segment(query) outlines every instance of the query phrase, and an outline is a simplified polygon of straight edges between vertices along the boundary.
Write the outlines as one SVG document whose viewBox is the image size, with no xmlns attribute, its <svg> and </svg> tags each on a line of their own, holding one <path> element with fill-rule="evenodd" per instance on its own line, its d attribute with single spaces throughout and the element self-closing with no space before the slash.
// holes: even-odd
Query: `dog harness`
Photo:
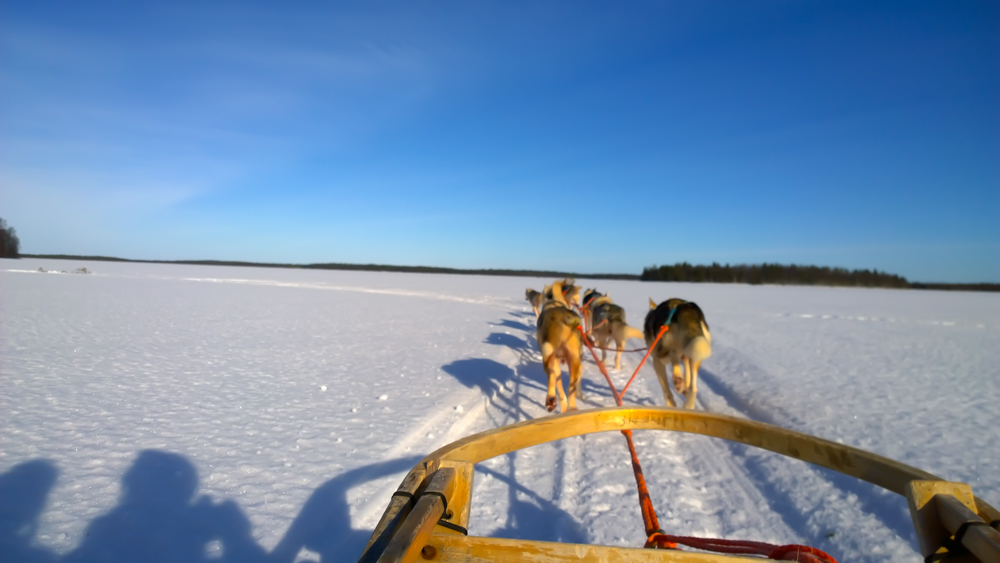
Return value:
<svg viewBox="0 0 1000 563">
<path fill-rule="evenodd" d="M 677 308 L 676 306 L 669 311 L 666 321 L 660 326 L 671 324 L 673 316 L 675 315 Z"/>
</svg>

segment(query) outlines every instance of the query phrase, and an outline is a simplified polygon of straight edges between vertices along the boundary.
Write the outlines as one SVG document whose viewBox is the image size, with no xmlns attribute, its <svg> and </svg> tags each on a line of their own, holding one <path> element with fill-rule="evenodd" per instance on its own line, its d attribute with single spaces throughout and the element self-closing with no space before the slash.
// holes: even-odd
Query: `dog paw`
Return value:
<svg viewBox="0 0 1000 563">
<path fill-rule="evenodd" d="M 552 412 L 555 410 L 556 406 L 556 397 L 552 396 L 554 397 L 547 397 L 546 400 L 546 408 L 548 412 Z"/>
<path fill-rule="evenodd" d="M 673 382 L 674 388 L 677 393 L 683 393 L 685 389 L 684 378 L 677 376 L 673 376 Z"/>
</svg>

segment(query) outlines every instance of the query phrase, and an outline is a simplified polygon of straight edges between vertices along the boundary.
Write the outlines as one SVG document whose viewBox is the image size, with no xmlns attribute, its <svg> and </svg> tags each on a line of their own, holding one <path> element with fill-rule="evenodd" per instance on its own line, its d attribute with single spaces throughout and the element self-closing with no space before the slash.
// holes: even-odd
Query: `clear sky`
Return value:
<svg viewBox="0 0 1000 563">
<path fill-rule="evenodd" d="M 0 9 L 0 215 L 18 230 L 24 253 L 102 255 L 141 259 L 210 259 L 294 263 L 335 262 L 639 273 L 644 266 L 676 262 L 793 263 L 887 270 L 915 281 L 1000 282 L 1000 2 L 976 2 L 670 2 L 482 1 L 417 2 L 3 2 Z"/>
</svg>

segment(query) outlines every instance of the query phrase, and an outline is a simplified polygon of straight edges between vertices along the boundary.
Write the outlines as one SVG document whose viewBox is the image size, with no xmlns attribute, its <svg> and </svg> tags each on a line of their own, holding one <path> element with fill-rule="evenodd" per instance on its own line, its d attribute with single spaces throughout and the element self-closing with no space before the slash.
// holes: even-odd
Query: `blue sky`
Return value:
<svg viewBox="0 0 1000 563">
<path fill-rule="evenodd" d="M 0 215 L 19 231 L 23 252 L 105 255 L 142 259 L 214 259 L 293 263 L 338 262 L 639 273 L 644 266 L 676 262 L 793 263 L 887 270 L 917 281 L 1000 282 L 1000 6 L 994 2 L 468 2 L 124 3 L 15 2 L 0 5 Z"/>
</svg>

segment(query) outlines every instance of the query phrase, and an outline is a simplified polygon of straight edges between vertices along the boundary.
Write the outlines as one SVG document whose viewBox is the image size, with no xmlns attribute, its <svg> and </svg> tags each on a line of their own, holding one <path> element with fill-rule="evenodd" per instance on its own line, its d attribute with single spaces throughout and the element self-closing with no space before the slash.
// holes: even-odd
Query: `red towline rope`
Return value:
<svg viewBox="0 0 1000 563">
<path fill-rule="evenodd" d="M 631 456 L 631 461 L 637 485 L 640 508 L 647 537 L 651 537 L 661 531 L 656 513 L 651 500 L 632 438 L 632 430 L 623 430 Z M 608 383 L 618 407 L 624 406 L 621 397 L 602 363 L 598 361 L 595 352 L 582 328 L 577 326 L 584 341 L 590 350 Z M 666 541 L 657 547 L 676 548 L 676 544 Z"/>
<path fill-rule="evenodd" d="M 769 543 L 743 540 L 730 540 L 681 536 L 674 536 L 662 533 L 657 533 L 647 541 L 646 548 L 661 542 L 674 545 L 679 544 L 698 549 L 720 553 L 747 555 L 762 555 L 774 560 L 796 561 L 802 563 L 837 563 L 833 557 L 821 550 L 808 546 L 793 544 L 778 546 Z"/>
<path fill-rule="evenodd" d="M 652 344 L 648 348 L 646 353 L 634 372 L 632 376 L 624 387 L 621 394 L 623 395 L 634 380 L 645 361 L 647 360 L 652 350 L 653 350 L 660 339 L 669 329 L 669 325 L 663 325 L 661 328 Z M 596 359 L 596 353 L 595 355 L 595 361 Z"/>
<path fill-rule="evenodd" d="M 640 508 L 647 538 L 644 548 L 677 549 L 677 545 L 681 544 L 698 549 L 720 553 L 758 555 L 763 555 L 773 560 L 784 560 L 802 563 L 837 563 L 833 557 L 818 549 L 807 546 L 794 544 L 779 546 L 762 542 L 742 540 L 731 540 L 668 535 L 659 527 L 658 518 L 652 503 L 632 438 L 632 430 L 623 430 L 631 456 L 631 461 L 637 485 Z M 621 393 L 617 391 L 603 363 L 599 361 L 582 327 L 577 326 L 585 343 L 609 385 L 616 403 L 619 407 L 623 406 L 622 397 L 663 334 L 669 329 L 669 325 L 664 325 Z"/>
</svg>

